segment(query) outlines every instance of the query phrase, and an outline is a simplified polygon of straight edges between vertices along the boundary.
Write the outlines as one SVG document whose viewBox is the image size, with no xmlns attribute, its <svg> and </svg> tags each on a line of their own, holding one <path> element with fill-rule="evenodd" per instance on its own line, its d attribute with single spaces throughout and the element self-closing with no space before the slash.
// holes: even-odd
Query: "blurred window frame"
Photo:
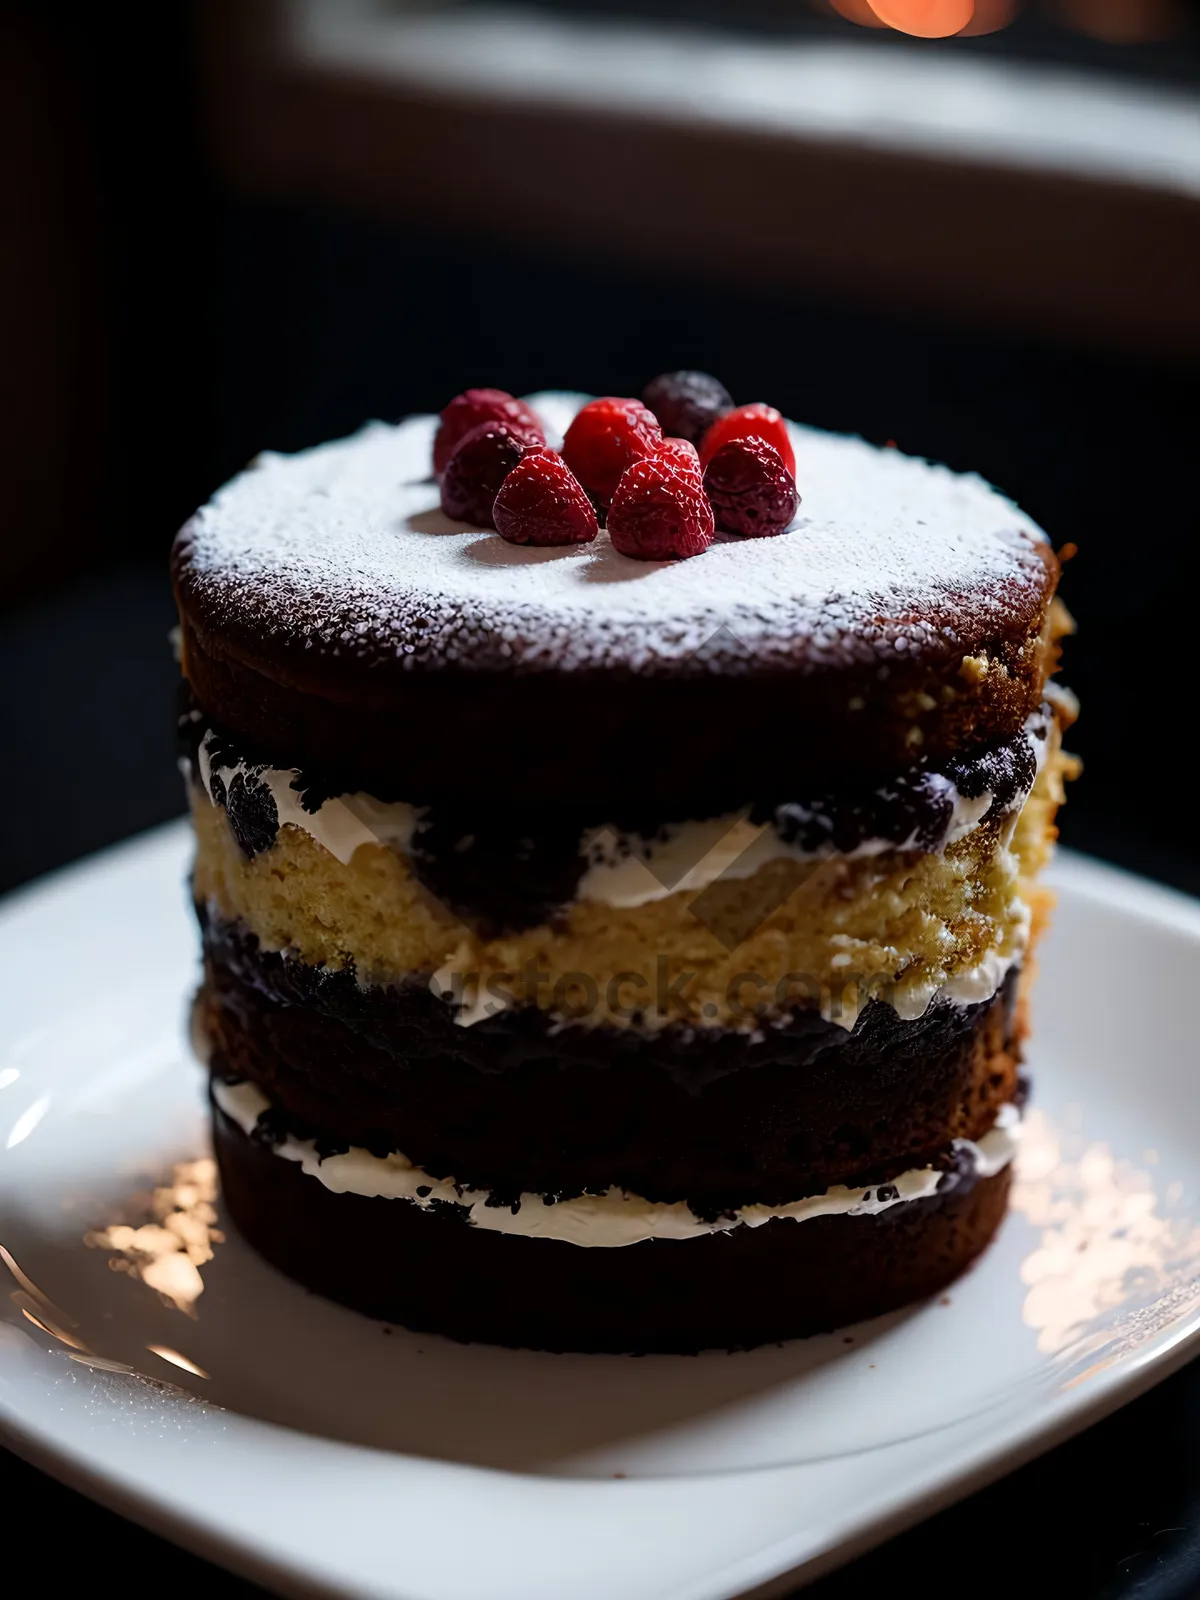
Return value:
<svg viewBox="0 0 1200 1600">
<path fill-rule="evenodd" d="M 790 290 L 894 314 L 919 312 L 969 324 L 1190 364 L 1200 355 L 1200 110 L 1187 92 L 1016 60 L 926 50 L 918 40 L 879 50 L 867 42 L 769 38 L 493 6 L 460 9 L 384 0 L 216 0 L 202 7 L 210 136 L 226 176 L 243 192 L 397 217 L 417 226 L 736 284 Z"/>
</svg>

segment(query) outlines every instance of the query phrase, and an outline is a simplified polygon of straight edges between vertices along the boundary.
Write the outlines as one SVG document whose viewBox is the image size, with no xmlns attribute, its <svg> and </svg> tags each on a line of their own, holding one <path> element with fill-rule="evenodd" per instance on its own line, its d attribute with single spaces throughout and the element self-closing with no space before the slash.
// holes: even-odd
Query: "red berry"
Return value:
<svg viewBox="0 0 1200 1600">
<path fill-rule="evenodd" d="M 503 482 L 527 449 L 539 446 L 528 430 L 505 421 L 489 421 L 479 425 L 462 438 L 448 460 L 441 484 L 441 507 L 447 516 L 483 528 L 492 526 L 493 505 Z"/>
<path fill-rule="evenodd" d="M 581 485 L 558 453 L 547 448 L 529 449 L 504 480 L 493 506 L 493 524 L 500 535 L 509 542 L 522 545 L 553 546 L 587 542 L 598 536 L 597 516 Z"/>
<path fill-rule="evenodd" d="M 607 507 L 624 472 L 634 461 L 651 453 L 662 442 L 662 431 L 654 415 L 638 400 L 604 397 L 588 403 L 579 411 L 566 432 L 562 453 L 572 471 L 601 507 Z"/>
<path fill-rule="evenodd" d="M 666 438 L 655 453 L 671 455 L 680 465 L 697 473 L 701 471 L 698 452 L 695 445 L 683 438 Z"/>
<path fill-rule="evenodd" d="M 433 463 L 435 476 L 440 479 L 457 444 L 472 430 L 485 421 L 503 420 L 524 428 L 536 436 L 532 442 L 545 444 L 545 433 L 541 421 L 529 406 L 505 391 L 488 388 L 466 390 L 454 398 L 441 413 L 433 448 Z"/>
<path fill-rule="evenodd" d="M 716 420 L 733 408 L 733 399 L 720 381 L 705 372 L 679 371 L 659 375 L 647 387 L 643 394 L 643 402 L 654 413 L 665 432 L 698 443 Z"/>
<path fill-rule="evenodd" d="M 614 494 L 607 524 L 612 544 L 621 554 L 646 560 L 664 560 L 698 555 L 712 543 L 715 520 L 698 471 L 672 450 L 662 449 L 632 464 L 623 475 Z"/>
<path fill-rule="evenodd" d="M 706 434 L 700 449 L 701 464 L 705 466 L 718 449 L 732 440 L 753 437 L 765 440 L 776 448 L 789 472 L 795 474 L 795 458 L 785 421 L 777 410 L 761 402 L 738 407 L 719 419 Z"/>
<path fill-rule="evenodd" d="M 717 527 L 723 531 L 749 537 L 771 536 L 784 532 L 794 518 L 799 499 L 794 478 L 774 445 L 756 437 L 744 437 L 721 446 L 712 457 L 704 473 L 704 489 L 712 505 Z"/>
</svg>

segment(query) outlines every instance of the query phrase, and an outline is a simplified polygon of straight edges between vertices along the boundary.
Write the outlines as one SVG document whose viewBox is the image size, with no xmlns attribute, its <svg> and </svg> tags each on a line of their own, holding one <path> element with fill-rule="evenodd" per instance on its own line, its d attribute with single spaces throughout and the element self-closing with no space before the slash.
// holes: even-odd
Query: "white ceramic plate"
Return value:
<svg viewBox="0 0 1200 1600">
<path fill-rule="evenodd" d="M 1059 862 L 1060 912 L 1041 967 L 1032 1111 L 1012 1217 L 980 1266 L 939 1301 L 834 1336 L 746 1354 L 640 1358 L 558 1356 L 463 1346 L 378 1325 L 306 1294 L 256 1260 L 212 1210 L 200 1076 L 184 1045 L 183 1017 L 197 962 L 184 885 L 188 839 L 178 824 L 62 874 L 0 908 L 0 1423 L 11 1446 L 65 1480 L 200 1552 L 283 1591 L 440 1600 L 716 1600 L 750 1591 L 783 1592 L 1072 1433 L 1168 1374 L 1195 1348 L 1200 1322 L 1200 1116 L 1192 1009 L 1200 952 L 1200 907 L 1080 858 Z"/>
</svg>

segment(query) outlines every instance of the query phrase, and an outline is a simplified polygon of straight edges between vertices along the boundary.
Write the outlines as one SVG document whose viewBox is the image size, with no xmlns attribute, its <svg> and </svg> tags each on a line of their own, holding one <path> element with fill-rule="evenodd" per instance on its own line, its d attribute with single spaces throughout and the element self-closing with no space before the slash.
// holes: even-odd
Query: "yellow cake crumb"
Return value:
<svg viewBox="0 0 1200 1600">
<path fill-rule="evenodd" d="M 269 949 L 287 949 L 306 962 L 337 968 L 353 963 L 364 982 L 394 982 L 418 973 L 477 1016 L 527 1003 L 587 1023 L 654 1025 L 683 1018 L 699 1026 L 747 1025 L 805 1002 L 850 1019 L 874 991 L 916 1001 L 995 955 L 1019 959 L 1028 936 L 1037 937 L 1049 912 L 1050 894 L 1035 884 L 1055 836 L 1054 818 L 1072 762 L 1053 739 L 1042 774 L 1020 815 L 980 826 L 940 855 L 908 851 L 822 861 L 773 860 L 750 877 L 670 895 L 629 909 L 576 900 L 549 924 L 494 938 L 480 937 L 422 886 L 404 856 L 380 844 L 363 844 L 345 865 L 301 829 L 287 824 L 270 848 L 249 860 L 238 848 L 223 812 L 197 790 L 192 795 L 198 847 L 194 891 L 226 920 L 242 922 Z"/>
</svg>

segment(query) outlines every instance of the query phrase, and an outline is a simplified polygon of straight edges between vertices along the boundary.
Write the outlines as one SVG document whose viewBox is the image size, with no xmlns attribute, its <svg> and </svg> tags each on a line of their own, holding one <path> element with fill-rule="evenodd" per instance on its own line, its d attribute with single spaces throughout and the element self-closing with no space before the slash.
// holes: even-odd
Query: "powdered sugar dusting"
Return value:
<svg viewBox="0 0 1200 1600">
<path fill-rule="evenodd" d="M 618 555 L 603 532 L 592 545 L 545 549 L 520 547 L 443 517 L 429 469 L 435 418 L 417 417 L 395 426 L 373 423 L 350 438 L 292 456 L 266 454 L 225 488 L 188 524 L 176 546 L 176 571 L 189 609 L 241 637 L 331 657 L 408 665 L 530 670 L 617 666 L 638 672 L 677 671 L 692 658 L 705 667 L 705 645 L 725 629 L 737 649 L 717 648 L 725 667 L 739 649 L 757 665 L 965 649 L 1039 613 L 1047 587 L 1036 524 L 982 480 L 853 439 L 791 425 L 802 503 L 795 527 L 780 538 L 718 541 L 701 556 L 682 562 L 643 563 Z M 584 397 L 546 393 L 531 398 L 552 434 L 560 434 Z"/>
</svg>

